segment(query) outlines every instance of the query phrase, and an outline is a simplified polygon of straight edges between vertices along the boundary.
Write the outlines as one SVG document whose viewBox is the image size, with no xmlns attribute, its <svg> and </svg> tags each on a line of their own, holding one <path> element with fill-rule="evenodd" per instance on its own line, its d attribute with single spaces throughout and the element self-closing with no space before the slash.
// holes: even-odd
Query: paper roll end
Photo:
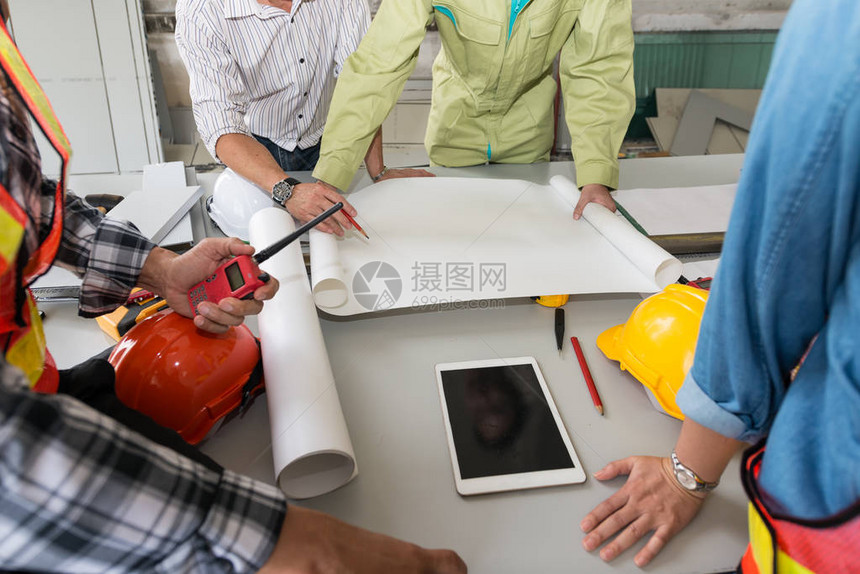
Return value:
<svg viewBox="0 0 860 574">
<path fill-rule="evenodd" d="M 315 303 L 320 307 L 325 308 L 335 308 L 343 306 L 348 301 L 347 288 L 344 282 L 338 279 L 332 278 L 321 280 L 313 288 L 313 295 Z"/>
<path fill-rule="evenodd" d="M 357 474 L 355 461 L 349 454 L 339 451 L 329 451 L 309 454 L 292 462 L 283 469 L 278 477 L 278 484 L 287 497 L 294 499 L 307 499 L 325 494 L 345 485 Z"/>
<path fill-rule="evenodd" d="M 662 262 L 654 273 L 655 281 L 660 290 L 671 284 L 676 282 L 682 273 L 682 264 L 677 258 L 670 258 Z"/>
</svg>

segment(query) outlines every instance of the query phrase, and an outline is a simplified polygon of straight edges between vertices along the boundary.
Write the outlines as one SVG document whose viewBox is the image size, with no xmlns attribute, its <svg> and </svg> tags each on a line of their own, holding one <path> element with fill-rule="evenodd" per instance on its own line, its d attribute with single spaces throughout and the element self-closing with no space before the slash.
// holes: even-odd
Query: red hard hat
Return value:
<svg viewBox="0 0 860 574">
<path fill-rule="evenodd" d="M 258 341 L 244 324 L 230 329 L 225 334 L 210 334 L 197 329 L 192 320 L 168 310 L 156 314 L 132 328 L 121 338 L 108 359 L 116 370 L 116 394 L 124 404 L 150 417 L 159 424 L 177 431 L 188 443 L 199 443 L 220 419 L 238 407 L 245 405 L 251 396 L 262 389 L 262 361 Z"/>
</svg>

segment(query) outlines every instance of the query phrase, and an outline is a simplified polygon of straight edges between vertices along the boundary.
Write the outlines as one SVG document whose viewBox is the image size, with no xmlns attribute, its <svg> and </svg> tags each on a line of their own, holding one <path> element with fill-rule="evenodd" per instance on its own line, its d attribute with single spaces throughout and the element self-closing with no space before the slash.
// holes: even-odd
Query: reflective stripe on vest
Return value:
<svg viewBox="0 0 860 574">
<path fill-rule="evenodd" d="M 9 35 L 4 23 L 0 19 L 0 64 L 14 88 L 22 99 L 28 110 L 61 158 L 61 169 L 55 194 L 55 201 L 50 233 L 28 262 L 24 270 L 24 281 L 28 284 L 36 277 L 46 272 L 50 267 L 56 254 L 62 235 L 62 228 L 65 184 L 67 167 L 71 152 L 69 141 L 60 124 L 47 97 Z"/>
<path fill-rule="evenodd" d="M 58 380 L 56 367 L 46 349 L 44 333 L 35 303 L 28 292 L 26 297 L 19 296 L 29 283 L 50 268 L 62 238 L 66 171 L 71 152 L 70 144 L 46 96 L 9 35 L 4 23 L 0 18 L 0 66 L 27 109 L 61 158 L 60 176 L 56 188 L 48 235 L 20 269 L 16 262 L 26 228 L 26 214 L 7 191 L 0 185 L 0 223 L 2 227 L 0 234 L 0 289 L 2 296 L 0 303 L 0 335 L 4 346 L 6 360 L 25 372 L 34 390 L 45 392 L 56 392 Z"/>
<path fill-rule="evenodd" d="M 745 452 L 742 468 L 742 481 L 750 499 L 749 514 L 749 527 L 750 543 L 740 565 L 740 571 L 744 574 L 781 574 L 840 573 L 857 572 L 860 567 L 860 502 L 835 516 L 819 520 L 803 520 L 771 513 L 766 507 L 759 491 L 758 478 L 764 447 L 761 443 Z"/>
</svg>

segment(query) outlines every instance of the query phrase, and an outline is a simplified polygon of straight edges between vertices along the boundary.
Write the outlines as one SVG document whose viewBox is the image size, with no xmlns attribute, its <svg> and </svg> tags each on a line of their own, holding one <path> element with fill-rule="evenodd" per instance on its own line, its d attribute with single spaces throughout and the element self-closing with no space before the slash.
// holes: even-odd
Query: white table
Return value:
<svg viewBox="0 0 860 574">
<path fill-rule="evenodd" d="M 594 342 L 600 331 L 625 321 L 640 298 L 626 295 L 574 296 L 566 306 L 567 336 L 579 336 L 607 412 L 603 418 L 596 413 L 570 344 L 559 358 L 552 329 L 553 311 L 526 300 L 505 300 L 503 308 L 387 313 L 343 319 L 323 316 L 321 323 L 359 468 L 359 475 L 342 489 L 300 504 L 330 513 L 354 524 L 430 547 L 453 548 L 465 559 L 472 573 L 639 572 L 631 560 L 641 543 L 608 565 L 581 548 L 582 534 L 577 525 L 589 510 L 624 484 L 621 478 L 603 484 L 590 476 L 585 484 L 462 498 L 455 492 L 434 371 L 435 363 L 528 355 L 536 357 L 587 474 L 593 473 L 609 461 L 634 454 L 665 455 L 672 449 L 681 423 L 654 410 L 641 385 L 602 355 Z M 738 461 L 736 457 L 700 514 L 645 570 L 664 573 L 716 572 L 734 569 L 746 545 L 746 499 L 739 481 Z M 274 483 L 266 400 L 257 400 L 243 417 L 223 426 L 202 449 L 228 468 Z M 669 187 L 737 182 L 742 155 L 622 160 L 621 187 Z M 72 304 L 45 304 L 48 343 L 61 367 L 69 366 L 112 343 L 93 322 L 77 318 Z M 455 170 L 434 168 L 436 174 L 527 179 L 543 185 L 554 174 L 574 175 L 570 162 L 526 166 L 487 166 Z"/>
</svg>

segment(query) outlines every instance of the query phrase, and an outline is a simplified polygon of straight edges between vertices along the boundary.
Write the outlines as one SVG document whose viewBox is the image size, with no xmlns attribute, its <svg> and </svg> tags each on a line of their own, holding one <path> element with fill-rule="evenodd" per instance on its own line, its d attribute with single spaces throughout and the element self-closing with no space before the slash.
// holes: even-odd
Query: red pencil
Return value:
<svg viewBox="0 0 860 574">
<path fill-rule="evenodd" d="M 594 405 L 599 414 L 603 416 L 604 412 L 603 406 L 584 356 L 584 355 L 577 337 L 574 336 L 570 338 L 584 377 L 586 382 Z"/>
<path fill-rule="evenodd" d="M 356 222 L 354 218 L 347 213 L 345 209 L 342 212 L 351 224 L 361 233 L 368 239 L 370 238 L 360 225 Z"/>
</svg>

